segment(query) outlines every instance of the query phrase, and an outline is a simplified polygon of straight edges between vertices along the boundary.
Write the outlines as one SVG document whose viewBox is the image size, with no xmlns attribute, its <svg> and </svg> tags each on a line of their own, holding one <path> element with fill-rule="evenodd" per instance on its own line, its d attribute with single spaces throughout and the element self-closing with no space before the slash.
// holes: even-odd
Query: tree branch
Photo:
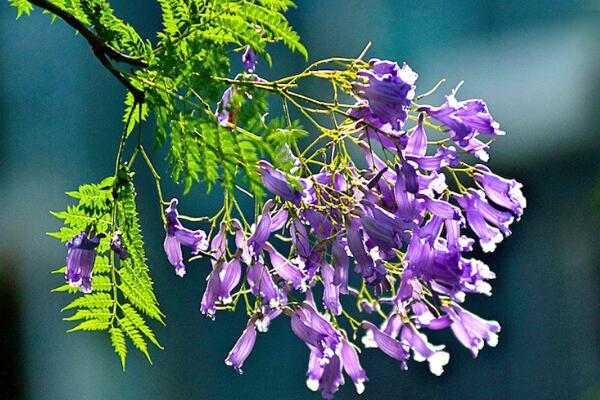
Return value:
<svg viewBox="0 0 600 400">
<path fill-rule="evenodd" d="M 63 9 L 47 0 L 29 0 L 29 2 L 40 8 L 44 9 L 59 17 L 81 34 L 93 48 L 96 55 L 101 53 L 106 55 L 115 61 L 126 63 L 133 66 L 141 68 L 145 68 L 149 65 L 142 59 L 130 56 L 122 53 L 106 43 L 97 35 L 93 31 L 88 28 L 78 19 Z"/>
<path fill-rule="evenodd" d="M 105 68 L 109 70 L 126 88 L 134 97 L 135 101 L 141 105 L 144 101 L 145 96 L 143 91 L 135 87 L 127 78 L 123 76 L 121 72 L 112 65 L 107 58 L 105 54 L 96 49 L 93 50 L 95 54 Z"/>
</svg>

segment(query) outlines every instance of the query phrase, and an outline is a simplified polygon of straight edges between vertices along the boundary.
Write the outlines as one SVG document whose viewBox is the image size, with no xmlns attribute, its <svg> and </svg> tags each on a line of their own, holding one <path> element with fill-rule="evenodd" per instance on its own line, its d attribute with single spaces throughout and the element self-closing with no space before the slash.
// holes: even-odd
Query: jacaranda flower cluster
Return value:
<svg viewBox="0 0 600 400">
<path fill-rule="evenodd" d="M 429 343 L 427 331 L 448 328 L 475 357 L 485 344 L 496 346 L 500 325 L 469 312 L 464 306 L 466 293 L 492 294 L 490 282 L 496 276 L 485 263 L 470 256 L 476 247 L 490 253 L 510 232 L 511 223 L 522 216 L 526 203 L 519 182 L 496 175 L 486 166 L 491 140 L 503 134 L 482 100 L 458 100 L 454 91 L 441 106 L 421 104 L 416 94 L 417 74 L 407 65 L 400 66 L 392 61 L 374 59 L 354 71 L 346 90 L 355 99 L 344 111 L 343 121 L 336 120 L 337 134 L 328 136 L 322 150 L 311 157 L 294 146 L 286 149 L 285 160 L 261 160 L 255 165 L 271 198 L 262 204 L 255 222 L 227 215 L 209 232 L 185 228 L 179 219 L 177 198 L 164 211 L 166 226 L 165 251 L 178 276 L 185 276 L 183 245 L 194 255 L 209 258 L 211 267 L 199 311 L 213 319 L 219 310 L 234 310 L 240 302 L 247 308 L 248 323 L 224 362 L 240 373 L 260 333 L 267 332 L 273 318 L 287 318 L 294 334 L 307 345 L 307 387 L 331 400 L 347 376 L 354 384 L 358 393 L 362 393 L 369 376 L 360 363 L 361 348 L 375 348 L 399 362 L 398 368 L 407 369 L 412 361 L 427 361 L 431 372 L 439 376 L 450 359 L 443 345 Z M 68 244 L 67 279 L 85 291 L 90 291 L 91 271 L 99 239 L 84 231 Z M 226 90 L 215 114 L 223 129 L 232 129 L 237 111 L 231 104 L 232 95 L 243 87 L 234 84 Z M 249 46 L 243 54 L 244 83 L 267 89 L 270 83 L 255 75 L 256 55 Z M 121 257 L 128 256 L 117 234 L 110 247 Z"/>
</svg>

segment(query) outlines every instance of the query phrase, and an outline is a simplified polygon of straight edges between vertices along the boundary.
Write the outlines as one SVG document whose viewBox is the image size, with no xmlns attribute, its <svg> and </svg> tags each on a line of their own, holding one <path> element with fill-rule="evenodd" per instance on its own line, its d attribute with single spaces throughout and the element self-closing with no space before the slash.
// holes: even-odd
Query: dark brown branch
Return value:
<svg viewBox="0 0 600 400">
<path fill-rule="evenodd" d="M 122 53 L 106 43 L 98 36 L 75 17 L 66 11 L 47 0 L 29 0 L 29 2 L 40 8 L 44 9 L 61 18 L 83 36 L 93 48 L 96 55 L 100 53 L 105 55 L 118 62 L 122 62 L 140 68 L 145 68 L 149 65 L 142 59 L 130 56 Z"/>
<path fill-rule="evenodd" d="M 105 68 L 109 70 L 125 87 L 128 91 L 132 93 L 136 102 L 140 104 L 144 103 L 144 92 L 132 85 L 132 84 L 127 78 L 123 76 L 119 70 L 118 70 L 110 63 L 105 54 L 96 49 L 93 50 L 95 54 Z"/>
</svg>

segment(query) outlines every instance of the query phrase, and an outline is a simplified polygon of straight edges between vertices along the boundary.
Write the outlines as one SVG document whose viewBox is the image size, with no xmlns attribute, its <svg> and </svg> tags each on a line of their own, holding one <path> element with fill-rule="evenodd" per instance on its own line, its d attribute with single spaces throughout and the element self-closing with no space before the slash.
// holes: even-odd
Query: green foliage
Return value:
<svg viewBox="0 0 600 400">
<path fill-rule="evenodd" d="M 17 19 L 21 17 L 23 14 L 30 15 L 30 14 L 33 9 L 33 5 L 26 0 L 9 0 L 10 5 L 11 5 L 17 9 Z"/>
<path fill-rule="evenodd" d="M 70 197 L 78 200 L 78 205 L 68 206 L 66 211 L 51 213 L 64 221 L 65 226 L 59 231 L 49 234 L 65 242 L 71 240 L 74 235 L 84 231 L 103 233 L 107 236 L 101 239 L 93 271 L 92 294 L 81 294 L 78 289 L 65 284 L 58 287 L 53 291 L 77 296 L 61 310 L 75 312 L 64 320 L 78 323 L 67 332 L 84 331 L 109 331 L 111 342 L 125 368 L 128 340 L 150 360 L 147 341 L 162 349 L 145 318 L 151 318 L 162 323 L 164 316 L 158 307 L 143 246 L 142 236 L 135 204 L 135 192 L 131 173 L 124 169 L 119 172 L 116 178 L 110 177 L 97 184 L 81 185 L 77 191 L 67 192 Z M 129 258 L 118 263 L 114 254 L 109 249 L 110 239 L 116 230 L 122 231 L 124 245 L 129 253 Z M 64 274 L 64 266 L 54 272 Z"/>
<path fill-rule="evenodd" d="M 131 159 L 144 158 L 152 171 L 162 200 L 159 178 L 142 146 L 141 123 L 152 115 L 156 122 L 155 147 L 167 145 L 169 149 L 167 157 L 173 179 L 183 184 L 186 193 L 199 181 L 209 189 L 220 184 L 228 196 L 242 185 L 260 202 L 265 194 L 256 162 L 266 155 L 278 166 L 289 166 L 284 151 L 305 133 L 298 124 L 285 127 L 282 121 L 265 122 L 268 112 L 267 91 L 247 83 L 260 81 L 255 75 L 242 72 L 241 54 L 248 45 L 270 66 L 272 61 L 266 46 L 279 41 L 307 59 L 307 52 L 282 13 L 295 5 L 291 0 L 158 0 L 162 14 L 162 28 L 154 44 L 139 35 L 131 25 L 116 16 L 108 0 L 47 0 L 34 2 L 55 20 L 59 17 L 65 20 L 85 37 L 102 63 L 128 90 L 123 118 L 125 125 L 117 163 L 117 173 L 97 184 L 81 185 L 78 190 L 66 193 L 77 203 L 52 214 L 63 221 L 63 227 L 49 235 L 65 243 L 83 231 L 93 234 L 103 234 L 94 264 L 91 294 L 81 294 L 78 288 L 63 284 L 52 290 L 62 296 L 75 296 L 62 310 L 71 313 L 63 319 L 76 324 L 68 331 L 106 331 L 124 368 L 128 349 L 133 345 L 150 360 L 149 343 L 162 349 L 151 328 L 150 319 L 163 323 L 164 315 L 159 309 L 148 267 L 135 200 L 136 194 L 129 166 L 123 162 L 123 152 L 131 147 L 125 145 L 135 127 L 140 128 L 136 150 Z M 110 239 L 116 231 L 121 231 L 123 243 L 130 256 L 122 261 L 110 250 Z M 17 18 L 32 11 L 33 4 L 24 0 L 8 0 L 17 10 Z M 225 109 L 231 116 L 225 124 L 217 119 L 216 111 Z M 228 88 L 233 96 L 228 104 L 221 104 L 223 94 Z M 66 267 L 55 269 L 54 274 L 64 275 Z M 234 71 L 237 82 L 228 81 Z"/>
<path fill-rule="evenodd" d="M 132 86 L 144 93 L 144 101 L 138 105 L 131 87 L 125 100 L 124 122 L 130 120 L 126 127 L 126 136 L 152 112 L 156 119 L 155 146 L 169 145 L 168 158 L 174 180 L 183 183 L 185 192 L 189 192 L 195 182 L 204 182 L 209 188 L 218 183 L 231 193 L 238 181 L 243 181 L 248 190 L 260 199 L 264 194 L 255 162 L 268 146 L 268 153 L 280 153 L 282 149 L 273 147 L 280 142 L 262 143 L 260 136 L 266 132 L 262 118 L 268 109 L 264 91 L 252 90 L 250 86 L 237 89 L 230 109 L 237 117 L 226 130 L 220 127 L 214 113 L 227 84 L 219 78 L 227 78 L 231 72 L 230 59 L 236 57 L 234 71 L 243 69 L 239 58 L 245 46 L 249 46 L 270 65 L 272 60 L 265 47 L 270 43 L 281 42 L 306 58 L 307 52 L 298 35 L 290 26 L 283 13 L 295 4 L 289 0 L 157 0 L 162 11 L 163 30 L 157 34 L 158 42 L 154 46 L 139 35 L 131 25 L 118 18 L 107 0 L 51 0 L 53 4 L 84 24 L 108 46 L 125 56 L 134 57 L 147 65 L 130 73 L 111 66 L 112 72 L 119 75 Z M 24 0 L 9 0 L 17 9 L 18 16 L 31 11 L 32 5 Z M 241 133 L 241 126 L 255 136 Z M 254 79 L 251 75 L 243 74 L 242 79 Z"/>
</svg>

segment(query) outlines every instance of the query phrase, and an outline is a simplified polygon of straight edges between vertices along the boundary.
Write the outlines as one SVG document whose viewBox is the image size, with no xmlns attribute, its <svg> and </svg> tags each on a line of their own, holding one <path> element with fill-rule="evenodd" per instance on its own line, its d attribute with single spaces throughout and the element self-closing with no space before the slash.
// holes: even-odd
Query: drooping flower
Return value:
<svg viewBox="0 0 600 400">
<path fill-rule="evenodd" d="M 182 226 L 178 218 L 178 213 L 176 208 L 178 204 L 178 199 L 172 199 L 169 207 L 165 209 L 166 225 L 166 237 L 164 243 L 164 249 L 170 262 L 175 268 L 176 274 L 182 278 L 186 272 L 182 254 L 181 245 L 188 247 L 192 249 L 192 254 L 196 254 L 208 250 L 208 242 L 206 233 L 201 230 L 191 230 Z"/>
<path fill-rule="evenodd" d="M 275 249 L 271 244 L 267 243 L 265 245 L 265 250 L 269 257 L 272 265 L 278 275 L 285 280 L 291 283 L 294 288 L 302 291 L 306 290 L 306 278 L 302 271 L 279 253 Z"/>
<path fill-rule="evenodd" d="M 110 248 L 118 255 L 121 260 L 125 260 L 129 257 L 129 253 L 127 249 L 123 246 L 122 232 L 118 231 L 116 231 L 111 239 Z"/>
<path fill-rule="evenodd" d="M 321 366 L 329 363 L 331 359 L 335 356 L 341 343 L 341 337 L 329 321 L 324 318 L 307 301 L 291 313 L 291 326 L 293 331 L 309 348 L 317 357 Z"/>
<path fill-rule="evenodd" d="M 288 179 L 284 173 L 274 168 L 272 164 L 262 159 L 258 164 L 258 168 L 263 180 L 265 187 L 272 193 L 282 198 L 282 199 L 290 201 L 296 204 L 300 201 L 302 194 L 300 191 L 290 186 Z"/>
<path fill-rule="evenodd" d="M 450 130 L 450 136 L 455 143 L 464 148 L 475 144 L 471 141 L 479 134 L 493 135 L 497 136 L 506 134 L 499 129 L 499 124 L 495 122 L 490 114 L 484 101 L 480 100 L 468 100 L 459 102 L 453 95 L 448 95 L 445 103 L 441 107 L 424 106 L 420 107 L 418 111 L 423 111 L 433 118 L 447 126 Z"/>
<path fill-rule="evenodd" d="M 367 334 L 363 337 L 363 343 L 365 347 L 378 348 L 387 355 L 401 362 L 401 369 L 407 369 L 407 362 L 410 355 L 407 348 L 408 346 L 397 340 L 388 334 L 382 331 L 370 322 L 364 321 L 361 326 L 367 330 Z"/>
<path fill-rule="evenodd" d="M 478 355 L 479 350 L 483 348 L 484 342 L 494 348 L 498 342 L 498 333 L 501 328 L 497 321 L 491 321 L 485 320 L 473 314 L 456 304 L 452 304 L 449 306 L 442 307 L 449 317 L 451 329 L 458 340 L 466 347 L 471 350 L 474 358 Z"/>
<path fill-rule="evenodd" d="M 323 282 L 323 305 L 333 313 L 333 314 L 338 315 L 342 312 L 342 308 L 339 297 L 340 293 L 339 285 L 334 284 L 334 270 L 332 266 L 325 262 L 321 267 L 321 275 Z"/>
<path fill-rule="evenodd" d="M 368 379 L 365 371 L 362 367 L 355 348 L 350 343 L 347 339 L 342 339 L 342 342 L 340 352 L 340 357 L 344 369 L 355 385 L 356 391 L 358 394 L 362 394 L 365 388 L 364 384 Z"/>
<path fill-rule="evenodd" d="M 421 158 L 425 156 L 427 151 L 427 136 L 423 127 L 423 118 L 422 113 L 415 129 L 409 137 L 407 141 L 406 146 L 404 152 L 405 157 L 411 156 Z"/>
<path fill-rule="evenodd" d="M 405 64 L 400 68 L 397 63 L 385 60 L 373 59 L 369 63 L 370 68 L 358 71 L 359 76 L 366 78 L 367 83 L 355 82 L 353 86 L 359 96 L 360 96 L 368 101 L 368 105 L 373 114 L 384 123 L 390 123 L 394 129 L 400 130 L 407 117 L 407 111 L 415 95 L 415 83 L 418 76 L 409 66 Z"/>
<path fill-rule="evenodd" d="M 241 267 L 240 263 L 236 258 L 228 262 L 221 262 L 216 264 L 209 279 L 204 293 L 202 299 L 200 309 L 201 313 L 207 315 L 214 320 L 216 309 L 216 303 L 228 304 L 232 301 L 231 292 L 239 283 L 241 276 Z"/>
<path fill-rule="evenodd" d="M 252 293 L 256 296 L 261 296 L 263 302 L 271 307 L 274 307 L 278 305 L 280 301 L 280 296 L 278 288 L 275 284 L 272 277 L 267 268 L 260 259 L 248 267 L 247 274 L 247 279 Z"/>
<path fill-rule="evenodd" d="M 273 206 L 273 201 L 269 200 L 264 204 L 262 213 L 259 217 L 252 234 L 248 239 L 246 243 L 249 256 L 254 259 L 258 258 L 271 234 L 271 227 L 272 219 L 270 213 Z"/>
<path fill-rule="evenodd" d="M 97 249 L 101 239 L 105 236 L 104 234 L 90 235 L 89 232 L 83 231 L 72 238 L 66 245 L 68 250 L 66 259 L 67 263 L 65 277 L 69 285 L 79 287 L 83 293 L 92 293 L 92 273 L 97 253 Z"/>
<path fill-rule="evenodd" d="M 363 240 L 360 234 L 350 221 L 346 228 L 346 236 L 349 248 L 356 262 L 355 271 L 361 274 L 367 283 L 372 286 L 377 286 L 383 282 L 386 276 L 386 271 L 377 260 L 374 260 L 370 254 L 366 251 Z"/>
<path fill-rule="evenodd" d="M 254 346 L 257 334 L 255 324 L 255 318 L 253 317 L 248 321 L 247 326 L 225 360 L 225 364 L 234 368 L 239 374 L 243 373 L 242 369 L 243 364 L 250 354 Z"/>
<path fill-rule="evenodd" d="M 443 372 L 443 367 L 449 362 L 449 353 L 442 351 L 445 347 L 444 345 L 433 345 L 429 343 L 426 336 L 416 330 L 413 326 L 405 325 L 402 330 L 401 336 L 401 340 L 408 344 L 413 351 L 415 361 L 421 361 L 428 360 L 430 371 L 435 375 L 440 376 Z"/>
<path fill-rule="evenodd" d="M 242 62 L 245 68 L 248 73 L 254 73 L 257 62 L 257 56 L 253 49 L 249 46 L 246 46 L 246 48 L 242 56 Z"/>
<path fill-rule="evenodd" d="M 501 242 L 503 238 L 503 233 L 505 237 L 511 233 L 508 227 L 514 219 L 510 213 L 502 211 L 496 209 L 487 202 L 482 191 L 470 188 L 464 195 L 454 195 L 454 197 L 465 212 L 467 221 L 470 227 L 480 239 L 480 243 L 483 251 L 489 252 L 494 250 L 497 243 Z"/>
<path fill-rule="evenodd" d="M 371 140 L 375 140 L 379 142 L 385 147 L 389 149 L 396 150 L 401 140 L 403 133 L 394 129 L 391 123 L 385 122 L 378 118 L 368 106 L 369 103 L 365 101 L 358 101 L 349 112 L 348 115 L 352 118 L 357 121 L 357 127 L 364 127 L 364 131 L 367 139 Z"/>
<path fill-rule="evenodd" d="M 230 124 L 235 124 L 237 113 L 237 111 L 231 107 L 231 102 L 236 92 L 236 90 L 233 86 L 229 86 L 224 92 L 220 101 L 217 105 L 217 110 L 216 114 L 218 122 L 221 126 L 226 127 Z"/>
<path fill-rule="evenodd" d="M 523 215 L 523 210 L 526 206 L 526 200 L 521 190 L 522 184 L 513 179 L 506 179 L 492 173 L 490 169 L 478 163 L 475 167 L 474 178 L 482 187 L 487 197 L 493 202 L 499 206 L 509 210 L 519 218 Z"/>
<path fill-rule="evenodd" d="M 349 277 L 348 273 L 349 267 L 349 257 L 341 243 L 339 239 L 337 239 L 332 241 L 331 249 L 332 257 L 332 264 L 334 271 L 333 284 L 339 286 L 339 292 L 343 294 L 348 294 L 348 281 Z"/>
</svg>

